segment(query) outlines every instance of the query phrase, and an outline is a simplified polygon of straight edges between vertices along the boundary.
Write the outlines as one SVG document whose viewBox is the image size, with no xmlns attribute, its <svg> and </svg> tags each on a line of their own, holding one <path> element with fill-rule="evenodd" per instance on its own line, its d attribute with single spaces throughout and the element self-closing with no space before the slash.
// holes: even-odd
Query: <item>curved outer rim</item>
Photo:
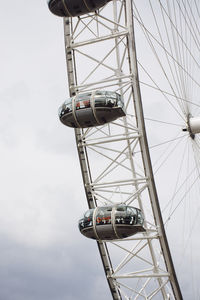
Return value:
<svg viewBox="0 0 200 300">
<path fill-rule="evenodd" d="M 127 18 L 129 30 L 129 51 L 130 67 L 132 71 L 133 75 L 133 92 L 135 101 L 134 103 L 135 105 L 136 117 L 139 129 L 142 133 L 140 141 L 140 145 L 142 152 L 142 156 L 145 169 L 145 173 L 149 180 L 149 193 L 152 204 L 154 215 L 155 220 L 156 224 L 160 227 L 161 234 L 159 238 L 165 261 L 167 269 L 170 275 L 170 282 L 174 293 L 175 299 L 179 300 L 183 299 L 177 278 L 170 251 L 165 231 L 157 193 L 153 172 L 149 150 L 146 132 L 145 126 L 141 95 L 139 81 L 136 50 L 135 42 L 134 27 L 133 21 L 132 14 L 133 9 L 131 0 L 126 0 L 126 6 Z"/>
</svg>

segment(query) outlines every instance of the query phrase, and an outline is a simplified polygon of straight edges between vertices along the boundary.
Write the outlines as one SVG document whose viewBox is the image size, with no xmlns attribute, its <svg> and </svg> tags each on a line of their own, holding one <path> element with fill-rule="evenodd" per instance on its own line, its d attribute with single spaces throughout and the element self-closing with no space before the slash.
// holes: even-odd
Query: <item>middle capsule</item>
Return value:
<svg viewBox="0 0 200 300">
<path fill-rule="evenodd" d="M 109 91 L 104 91 L 96 90 L 96 91 L 78 94 L 74 97 L 67 99 L 59 109 L 59 114 L 60 120 L 64 125 L 75 128 L 84 128 L 102 125 L 109 122 L 116 120 L 117 118 L 125 116 L 124 108 L 124 104 L 121 95 L 115 92 Z"/>
</svg>

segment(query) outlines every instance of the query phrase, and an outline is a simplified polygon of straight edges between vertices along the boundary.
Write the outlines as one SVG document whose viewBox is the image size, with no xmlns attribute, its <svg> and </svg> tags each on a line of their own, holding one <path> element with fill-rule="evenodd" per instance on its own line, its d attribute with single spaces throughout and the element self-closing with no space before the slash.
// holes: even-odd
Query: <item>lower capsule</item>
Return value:
<svg viewBox="0 0 200 300">
<path fill-rule="evenodd" d="M 101 240 L 109 240 L 122 239 L 133 235 L 137 233 L 145 231 L 144 225 L 144 218 L 142 213 L 140 209 L 134 207 L 123 205 L 117 205 L 113 206 L 98 207 L 89 210 L 85 213 L 83 218 L 79 220 L 79 229 L 82 234 L 87 237 L 92 239 Z"/>
</svg>

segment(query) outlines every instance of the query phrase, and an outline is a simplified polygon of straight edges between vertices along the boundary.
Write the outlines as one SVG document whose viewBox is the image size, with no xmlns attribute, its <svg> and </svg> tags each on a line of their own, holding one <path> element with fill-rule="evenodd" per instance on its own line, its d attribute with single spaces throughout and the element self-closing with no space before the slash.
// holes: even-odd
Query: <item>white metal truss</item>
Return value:
<svg viewBox="0 0 200 300">
<path fill-rule="evenodd" d="M 182 299 L 167 241 L 162 220 L 150 159 L 145 129 L 140 92 L 137 68 L 133 22 L 133 14 L 131 0 L 113 0 L 100 10 L 77 18 L 64 18 L 64 28 L 66 51 L 66 57 L 70 96 L 74 95 L 78 92 L 93 91 L 98 89 L 115 91 L 121 94 L 125 104 L 126 116 L 103 126 L 83 129 L 75 129 L 75 134 L 85 190 L 89 208 L 110 204 L 123 203 L 140 208 L 145 216 L 146 233 L 139 233 L 132 237 L 121 240 L 109 241 L 98 241 L 97 243 L 112 296 L 114 300 L 127 299 Z"/>
</svg>

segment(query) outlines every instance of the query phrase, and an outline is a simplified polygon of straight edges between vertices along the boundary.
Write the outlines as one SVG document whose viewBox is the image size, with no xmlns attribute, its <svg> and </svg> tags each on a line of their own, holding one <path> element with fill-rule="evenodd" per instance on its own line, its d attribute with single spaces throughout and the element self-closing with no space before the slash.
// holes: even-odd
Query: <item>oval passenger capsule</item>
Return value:
<svg viewBox="0 0 200 300">
<path fill-rule="evenodd" d="M 93 12 L 98 9 L 105 5 L 108 2 L 112 0 L 47 0 L 48 6 L 51 12 L 54 14 L 58 16 L 65 17 L 73 17 L 82 15 L 91 12 Z"/>
<path fill-rule="evenodd" d="M 115 92 L 105 91 L 95 91 L 93 92 L 79 94 L 74 97 L 67 99 L 59 109 L 59 117 L 62 123 L 67 126 L 75 128 L 84 128 L 101 125 L 115 120 L 120 117 L 125 116 L 125 113 L 123 109 L 124 104 L 121 98 L 121 95 Z"/>
<path fill-rule="evenodd" d="M 123 205 L 116 205 L 114 206 L 98 207 L 89 210 L 84 214 L 83 218 L 79 220 L 79 229 L 82 234 L 87 237 L 92 239 L 101 240 L 109 240 L 122 239 L 133 235 L 140 232 L 144 232 L 146 230 L 143 226 L 144 222 L 144 218 L 142 213 L 140 209 L 134 207 Z"/>
</svg>

